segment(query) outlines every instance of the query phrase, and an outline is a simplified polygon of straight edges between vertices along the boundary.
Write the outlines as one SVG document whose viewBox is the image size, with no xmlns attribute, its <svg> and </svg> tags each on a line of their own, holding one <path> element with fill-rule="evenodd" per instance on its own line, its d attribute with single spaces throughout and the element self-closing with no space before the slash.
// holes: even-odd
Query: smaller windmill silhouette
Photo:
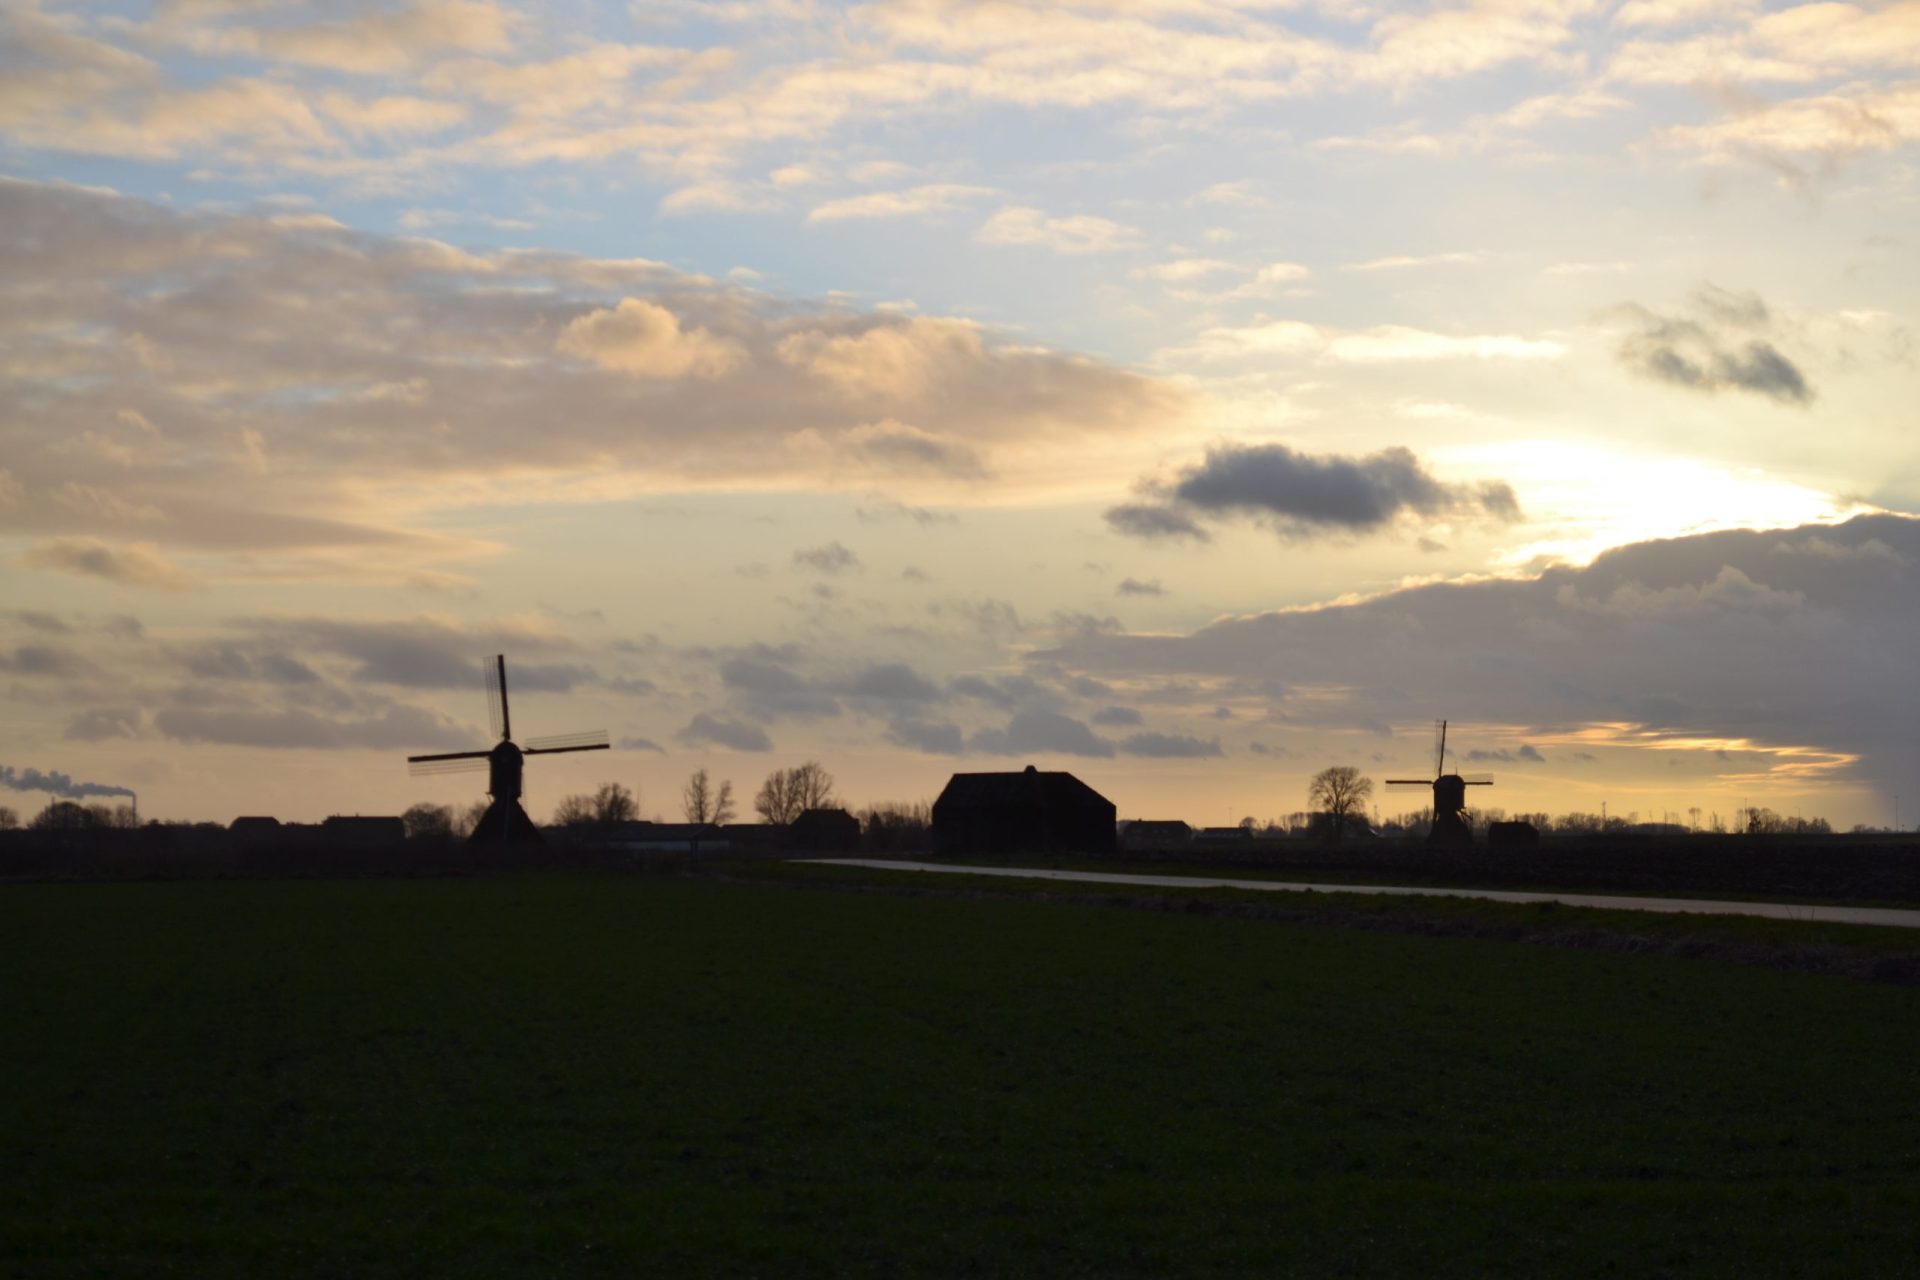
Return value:
<svg viewBox="0 0 1920 1280">
<path fill-rule="evenodd" d="M 408 756 L 410 771 L 414 776 L 488 769 L 491 803 L 470 836 L 470 844 L 536 844 L 542 841 L 538 830 L 522 807 L 524 757 L 532 755 L 610 749 L 605 729 L 529 740 L 524 748 L 512 742 L 505 655 L 499 655 L 485 667 L 491 727 L 500 740 L 489 750 Z"/>
<path fill-rule="evenodd" d="M 1472 845 L 1472 828 L 1466 817 L 1466 786 L 1492 785 L 1493 780 L 1490 774 L 1463 775 L 1446 771 L 1446 742 L 1447 720 L 1437 721 L 1436 761 L 1433 779 L 1387 779 L 1388 789 L 1431 788 L 1433 815 L 1428 838 L 1430 844 L 1457 846 Z"/>
</svg>

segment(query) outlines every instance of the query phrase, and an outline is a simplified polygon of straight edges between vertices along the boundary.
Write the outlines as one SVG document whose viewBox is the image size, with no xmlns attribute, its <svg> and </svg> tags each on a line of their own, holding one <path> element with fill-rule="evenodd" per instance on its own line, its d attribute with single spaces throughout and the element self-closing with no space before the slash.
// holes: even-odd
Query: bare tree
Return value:
<svg viewBox="0 0 1920 1280">
<path fill-rule="evenodd" d="M 69 800 L 53 800 L 30 823 L 31 828 L 39 830 L 69 830 L 88 829 L 100 825 L 99 817 L 84 806 Z"/>
<path fill-rule="evenodd" d="M 452 822 L 452 835 L 462 839 L 470 837 L 479 824 L 490 806 L 488 800 L 476 800 L 455 815 Z"/>
<path fill-rule="evenodd" d="M 576 793 L 565 796 L 556 807 L 552 820 L 552 825 L 566 827 L 590 826 L 594 821 L 594 797 L 583 793 Z"/>
<path fill-rule="evenodd" d="M 601 785 L 591 798 L 592 822 L 602 825 L 635 821 L 638 815 L 638 798 L 636 793 L 616 782 L 609 782 Z"/>
<path fill-rule="evenodd" d="M 1364 802 L 1372 795 L 1373 783 L 1352 766 L 1334 766 L 1322 770 L 1310 780 L 1308 796 L 1310 805 L 1328 816 L 1333 839 L 1337 842 L 1352 816 L 1364 812 Z"/>
<path fill-rule="evenodd" d="M 419 803 L 408 808 L 402 815 L 408 839 L 430 839 L 445 840 L 453 835 L 454 814 L 450 806 Z"/>
<path fill-rule="evenodd" d="M 717 825 L 730 821 L 735 815 L 731 780 L 721 782 L 716 790 L 713 786 L 707 770 L 702 768 L 690 776 L 682 792 L 683 809 L 687 821 L 693 823 L 711 823 Z"/>
<path fill-rule="evenodd" d="M 10 807 L 0 806 L 0 830 L 13 830 L 18 828 L 20 824 L 18 813 Z"/>
<path fill-rule="evenodd" d="M 755 797 L 755 809 L 768 824 L 789 824 L 807 809 L 834 807 L 833 777 L 817 762 L 809 761 L 789 769 L 776 771 L 768 777 Z"/>
<path fill-rule="evenodd" d="M 873 805 L 859 815 L 863 829 L 863 848 L 882 852 L 923 851 L 928 848 L 931 819 L 931 801 L 889 802 Z"/>
</svg>

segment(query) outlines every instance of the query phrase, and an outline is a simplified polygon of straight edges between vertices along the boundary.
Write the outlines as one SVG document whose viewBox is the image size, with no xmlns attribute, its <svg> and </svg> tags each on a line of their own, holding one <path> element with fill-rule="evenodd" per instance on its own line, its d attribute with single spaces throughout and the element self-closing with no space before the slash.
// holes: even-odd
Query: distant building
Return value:
<svg viewBox="0 0 1920 1280">
<path fill-rule="evenodd" d="M 1101 855 L 1116 851 L 1115 805 L 1067 772 L 1040 772 L 1032 765 L 1017 773 L 954 774 L 932 808 L 932 844 L 935 855 L 954 856 L 1007 853 L 1079 853 Z"/>
<path fill-rule="evenodd" d="M 1211 844 L 1244 843 L 1252 841 L 1255 835 L 1251 828 L 1239 826 L 1229 827 L 1204 827 L 1194 834 L 1193 839 L 1195 843 Z"/>
<path fill-rule="evenodd" d="M 249 839 L 270 839 L 280 835 L 282 828 L 281 820 L 271 816 L 242 816 L 234 818 L 227 829 L 233 836 Z"/>
<path fill-rule="evenodd" d="M 1193 842 L 1194 834 L 1192 827 L 1187 822 L 1176 820 L 1136 820 L 1126 824 L 1119 832 L 1120 846 L 1131 851 L 1179 848 L 1188 846 Z"/>
<path fill-rule="evenodd" d="M 794 848 L 815 853 L 836 853 L 857 851 L 860 845 L 861 829 L 859 821 L 842 808 L 805 809 L 791 825 L 791 843 Z"/>
<path fill-rule="evenodd" d="M 589 830 L 584 841 L 601 848 L 623 852 L 682 852 L 691 853 L 728 851 L 732 843 L 718 826 L 708 823 L 662 823 L 635 820 Z"/>
</svg>

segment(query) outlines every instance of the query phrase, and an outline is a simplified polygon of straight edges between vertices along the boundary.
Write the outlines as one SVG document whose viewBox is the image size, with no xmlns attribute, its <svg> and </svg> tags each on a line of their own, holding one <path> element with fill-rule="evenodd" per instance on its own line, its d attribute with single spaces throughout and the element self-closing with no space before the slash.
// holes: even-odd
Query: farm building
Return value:
<svg viewBox="0 0 1920 1280">
<path fill-rule="evenodd" d="M 1115 805 L 1067 772 L 1042 772 L 1030 765 L 1023 772 L 955 774 L 932 807 L 932 842 L 935 855 L 958 856 L 997 853 L 1065 853 L 1112 854 L 1116 849 Z"/>
<path fill-rule="evenodd" d="M 805 851 L 825 853 L 855 851 L 860 847 L 861 829 L 859 821 L 842 808 L 817 808 L 804 810 L 791 825 L 791 839 L 794 847 Z"/>
<path fill-rule="evenodd" d="M 1193 843 L 1194 833 L 1189 823 L 1179 820 L 1135 820 L 1126 824 L 1120 833 L 1120 844 L 1128 850 L 1148 850 L 1182 848 Z"/>
</svg>

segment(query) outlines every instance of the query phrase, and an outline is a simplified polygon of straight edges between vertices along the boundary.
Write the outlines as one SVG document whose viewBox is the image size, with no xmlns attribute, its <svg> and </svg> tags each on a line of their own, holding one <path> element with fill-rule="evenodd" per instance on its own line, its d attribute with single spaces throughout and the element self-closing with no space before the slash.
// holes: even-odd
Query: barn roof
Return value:
<svg viewBox="0 0 1920 1280">
<path fill-rule="evenodd" d="M 1064 771 L 1040 771 L 1029 765 L 1023 772 L 955 773 L 936 803 L 940 805 L 976 806 L 1041 803 L 1085 803 L 1089 800 L 1111 806 L 1106 798 L 1072 774 Z"/>
</svg>

